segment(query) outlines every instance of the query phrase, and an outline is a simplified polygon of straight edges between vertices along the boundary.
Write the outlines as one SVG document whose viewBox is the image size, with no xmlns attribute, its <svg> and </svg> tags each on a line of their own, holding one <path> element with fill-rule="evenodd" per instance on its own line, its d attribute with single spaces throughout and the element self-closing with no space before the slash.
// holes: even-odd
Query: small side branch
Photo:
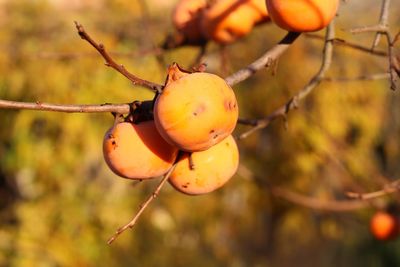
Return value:
<svg viewBox="0 0 400 267">
<path fill-rule="evenodd" d="M 382 189 L 374 192 L 366 193 L 347 192 L 347 196 L 351 198 L 362 200 L 367 200 L 376 198 L 384 196 L 395 193 L 400 191 L 400 180 L 398 180 L 384 186 Z"/>
<path fill-rule="evenodd" d="M 229 76 L 224 79 L 230 86 L 232 86 L 240 82 L 245 80 L 251 76 L 259 70 L 263 68 L 268 67 L 284 53 L 290 46 L 300 35 L 300 33 L 294 32 L 288 32 L 288 34 L 276 45 L 272 48 L 266 52 L 259 58 L 245 68 L 241 69 Z"/>
<path fill-rule="evenodd" d="M 367 207 L 371 204 L 365 201 L 351 200 L 323 200 L 300 194 L 281 187 L 272 187 L 271 190 L 272 194 L 277 197 L 282 198 L 295 204 L 309 208 L 317 210 L 333 212 L 344 212 L 351 211 Z"/>
<path fill-rule="evenodd" d="M 339 38 L 335 38 L 331 40 L 335 46 L 339 46 L 346 47 L 363 52 L 369 53 L 369 54 L 377 56 L 386 57 L 388 55 L 386 51 L 376 50 L 371 50 L 371 48 L 359 45 L 355 43 L 349 42 L 345 40 Z M 308 33 L 309 34 L 304 34 L 305 37 L 313 39 L 321 40 L 325 40 L 324 36 L 321 36 L 316 34 L 312 34 Z"/>
<path fill-rule="evenodd" d="M 333 23 L 331 23 L 327 28 L 325 39 L 325 42 L 322 61 L 321 66 L 317 74 L 313 76 L 313 77 L 306 86 L 305 86 L 294 96 L 286 103 L 277 109 L 265 118 L 255 120 L 239 119 L 239 123 L 247 125 L 252 125 L 253 127 L 239 136 L 239 139 L 243 139 L 256 131 L 267 127 L 270 123 L 272 121 L 279 117 L 286 118 L 287 113 L 292 109 L 296 108 L 299 100 L 304 98 L 311 93 L 314 88 L 318 86 L 323 79 L 331 64 L 333 51 L 333 44 L 332 40 L 334 39 L 335 35 Z"/>
<path fill-rule="evenodd" d="M 396 84 L 400 75 L 400 68 L 399 63 L 394 53 L 394 46 L 398 39 L 399 33 L 396 34 L 395 37 L 392 37 L 388 21 L 389 18 L 390 0 L 382 0 L 381 11 L 379 22 L 377 25 L 355 28 L 350 30 L 351 33 L 355 34 L 369 32 L 375 32 L 376 34 L 372 46 L 371 51 L 373 51 L 378 44 L 380 40 L 382 35 L 386 36 L 388 49 L 389 72 L 390 78 L 390 87 L 393 91 L 397 88 Z"/>
<path fill-rule="evenodd" d="M 164 176 L 152 194 L 148 197 L 146 201 L 139 206 L 139 209 L 135 215 L 130 222 L 118 229 L 113 236 L 109 239 L 107 243 L 110 244 L 116 240 L 116 238 L 126 230 L 129 228 L 133 228 L 139 218 L 144 211 L 147 207 L 158 195 L 161 189 L 169 178 L 171 174 L 175 168 L 176 164 L 174 164 L 170 169 Z"/>
<path fill-rule="evenodd" d="M 116 70 L 130 80 L 133 84 L 142 86 L 150 89 L 156 92 L 161 92 L 163 87 L 163 86 L 140 78 L 130 73 L 123 65 L 117 64 L 106 50 L 103 44 L 95 42 L 91 37 L 85 30 L 83 26 L 79 23 L 75 21 L 76 27 L 81 38 L 85 40 L 89 43 L 99 52 L 106 62 L 106 66 L 110 67 Z"/>
</svg>

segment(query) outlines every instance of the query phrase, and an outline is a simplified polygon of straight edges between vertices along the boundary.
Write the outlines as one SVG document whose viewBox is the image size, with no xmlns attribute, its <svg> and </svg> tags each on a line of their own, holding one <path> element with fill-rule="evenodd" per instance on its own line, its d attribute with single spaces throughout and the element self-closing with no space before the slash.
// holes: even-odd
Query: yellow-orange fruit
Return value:
<svg viewBox="0 0 400 267">
<path fill-rule="evenodd" d="M 194 169 L 190 169 L 189 154 L 186 153 L 178 162 L 169 179 L 170 184 L 179 191 L 186 194 L 193 195 L 203 194 L 211 192 L 223 186 L 235 173 L 237 169 L 239 161 L 239 154 L 237 146 L 233 137 L 230 135 L 221 142 L 205 151 L 195 152 L 191 153 L 192 160 L 194 164 Z"/>
<path fill-rule="evenodd" d="M 196 43 L 202 40 L 203 38 L 202 34 L 200 30 L 200 11 L 206 6 L 207 2 L 206 0 L 182 0 L 177 3 L 174 9 L 172 16 L 173 23 L 178 31 L 181 32 L 189 43 Z"/>
<path fill-rule="evenodd" d="M 339 5 L 339 0 L 266 0 L 267 10 L 272 21 L 280 27 L 288 31 L 301 32 L 317 31 L 327 26 L 335 16 Z"/>
<path fill-rule="evenodd" d="M 167 143 L 159 134 L 154 124 L 154 121 L 148 121 L 137 124 L 126 122 L 119 123 L 107 131 L 104 137 L 103 144 L 103 152 L 105 160 L 112 171 L 116 174 L 123 177 L 133 179 L 145 179 L 160 176 L 166 173 L 175 161 L 178 151 L 178 149 Z"/>
<path fill-rule="evenodd" d="M 223 44 L 229 44 L 246 35 L 251 31 L 255 23 L 259 22 L 263 16 L 259 9 L 260 5 L 255 2 L 259 0 L 217 0 L 210 6 L 203 10 L 203 14 L 200 25 L 203 33 L 207 38 Z"/>
<path fill-rule="evenodd" d="M 370 228 L 371 232 L 374 236 L 376 238 L 380 240 L 387 240 L 393 238 L 397 236 L 399 232 L 399 223 L 395 216 L 386 212 L 380 211 L 375 213 L 371 219 L 370 224 Z"/>
<path fill-rule="evenodd" d="M 216 75 L 208 73 L 192 73 L 184 76 L 177 80 L 168 82 L 161 94 L 156 100 L 154 108 L 154 121 L 159 132 L 166 141 L 182 150 L 191 152 L 205 150 L 219 142 L 232 133 L 238 118 L 238 108 L 236 99 L 233 91 L 225 81 Z"/>
<path fill-rule="evenodd" d="M 266 6 L 265 0 L 249 0 L 247 4 L 256 10 L 259 15 L 259 17 L 256 17 L 255 22 L 258 23 L 267 21 L 270 19 L 268 13 Z"/>
</svg>

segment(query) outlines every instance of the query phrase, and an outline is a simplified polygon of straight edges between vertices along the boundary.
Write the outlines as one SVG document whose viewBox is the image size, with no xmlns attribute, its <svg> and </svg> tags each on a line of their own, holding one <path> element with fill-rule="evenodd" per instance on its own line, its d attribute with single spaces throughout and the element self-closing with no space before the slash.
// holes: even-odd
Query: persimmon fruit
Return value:
<svg viewBox="0 0 400 267">
<path fill-rule="evenodd" d="M 223 186 L 235 173 L 237 169 L 239 160 L 239 152 L 234 138 L 230 135 L 219 143 L 204 151 L 190 153 L 195 167 L 191 168 L 188 153 L 184 154 L 178 161 L 174 170 L 173 170 L 169 179 L 170 184 L 177 190 L 188 195 L 196 195 L 209 193 Z"/>
<path fill-rule="evenodd" d="M 399 234 L 399 221 L 394 215 L 387 212 L 381 211 L 377 211 L 372 217 L 370 221 L 370 230 L 374 237 L 379 240 L 387 240 L 391 239 L 395 237 Z"/>
<path fill-rule="evenodd" d="M 266 0 L 266 4 L 269 16 L 274 23 L 285 30 L 297 32 L 308 32 L 321 30 L 329 24 L 336 14 L 339 4 L 339 0 Z"/>
<path fill-rule="evenodd" d="M 110 169 L 116 174 L 122 177 L 133 179 L 147 179 L 163 175 L 169 170 L 176 159 L 178 149 L 167 143 L 160 135 L 156 129 L 154 121 L 147 121 L 137 124 L 126 122 L 121 122 L 110 128 L 105 134 L 103 142 L 103 152 L 105 160 Z"/>
<path fill-rule="evenodd" d="M 177 3 L 174 9 L 172 15 L 172 20 L 175 27 L 184 37 L 188 43 L 197 43 L 201 42 L 204 38 L 201 32 L 200 27 L 201 10 L 206 6 L 207 2 L 206 0 L 182 0 Z"/>
<path fill-rule="evenodd" d="M 181 150 L 191 152 L 205 150 L 216 144 L 231 134 L 236 125 L 238 117 L 238 107 L 235 95 L 232 89 L 223 79 L 216 75 L 202 72 L 180 75 L 173 75 L 171 70 L 168 77 L 179 77 L 176 79 L 169 79 L 161 94 L 156 99 L 154 107 L 154 119 L 156 127 L 162 137 L 170 144 L 177 147 Z"/>
<path fill-rule="evenodd" d="M 223 44 L 229 44 L 246 35 L 251 31 L 255 24 L 260 22 L 268 17 L 264 1 L 258 0 L 216 0 L 215 2 L 203 10 L 200 26 L 204 36 L 217 42 Z"/>
</svg>

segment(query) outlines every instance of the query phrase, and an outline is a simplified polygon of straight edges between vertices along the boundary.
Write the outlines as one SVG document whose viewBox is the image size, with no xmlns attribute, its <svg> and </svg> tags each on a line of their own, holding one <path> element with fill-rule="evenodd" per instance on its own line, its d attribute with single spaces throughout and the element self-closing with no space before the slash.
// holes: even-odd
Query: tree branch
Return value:
<svg viewBox="0 0 400 267">
<path fill-rule="evenodd" d="M 163 86 L 146 80 L 141 79 L 131 73 L 122 65 L 116 63 L 108 53 L 105 48 L 103 44 L 99 44 L 91 38 L 84 28 L 81 24 L 75 21 L 76 27 L 81 38 L 85 40 L 91 44 L 101 55 L 106 61 L 106 66 L 110 67 L 116 70 L 130 80 L 133 84 L 142 86 L 148 88 L 152 90 L 161 93 Z"/>
<path fill-rule="evenodd" d="M 384 186 L 383 189 L 374 192 L 366 193 L 347 192 L 347 196 L 351 198 L 362 200 L 367 200 L 376 198 L 388 195 L 394 193 L 399 192 L 400 190 L 400 180 L 397 180 Z"/>
<path fill-rule="evenodd" d="M 388 49 L 389 68 L 390 80 L 390 88 L 394 91 L 397 87 L 396 82 L 400 76 L 400 68 L 394 53 L 394 45 L 397 41 L 397 39 L 400 33 L 396 34 L 394 38 L 392 36 L 390 32 L 388 20 L 389 18 L 390 0 L 382 0 L 381 11 L 379 22 L 377 25 L 355 28 L 349 31 L 354 34 L 360 33 L 371 32 L 376 32 L 375 38 L 373 42 L 371 50 L 374 50 L 378 44 L 382 35 L 385 35 L 387 39 Z"/>
<path fill-rule="evenodd" d="M 240 82 L 245 80 L 261 69 L 270 66 L 272 62 L 279 58 L 290 46 L 300 35 L 300 33 L 294 32 L 288 32 L 286 36 L 276 45 L 272 48 L 263 54 L 262 56 L 246 67 L 241 69 L 236 72 L 225 78 L 225 81 L 231 86 L 232 86 Z"/>
<path fill-rule="evenodd" d="M 322 80 L 329 82 L 344 82 L 363 81 L 367 81 L 376 80 L 387 79 L 391 76 L 390 75 L 389 73 L 375 73 L 377 74 L 363 75 L 362 75 L 354 77 L 326 77 Z"/>
<path fill-rule="evenodd" d="M 139 206 L 139 210 L 136 213 L 132 220 L 125 225 L 119 228 L 115 233 L 108 241 L 107 243 L 110 244 L 116 240 L 116 238 L 126 230 L 129 228 L 133 228 L 139 218 L 144 211 L 147 207 L 158 195 L 161 189 L 166 182 L 169 178 L 176 166 L 176 162 L 164 176 L 152 194 L 148 197 L 146 201 Z M 179 154 L 178 157 L 179 159 Z"/>
<path fill-rule="evenodd" d="M 353 43 L 347 41 L 342 39 L 337 38 L 333 38 L 335 39 L 332 39 L 333 44 L 337 46 L 341 46 L 350 48 L 361 51 L 362 52 L 366 52 L 372 55 L 380 56 L 385 57 L 388 55 L 386 51 L 375 50 L 371 50 L 371 48 L 363 46 Z M 313 39 L 324 40 L 325 38 L 326 37 L 314 34 L 307 33 L 309 34 L 304 34 L 305 37 Z"/>
<path fill-rule="evenodd" d="M 336 200 L 329 200 L 329 201 L 311 197 L 307 196 L 285 189 L 281 187 L 272 187 L 271 191 L 274 196 L 279 197 L 291 202 L 311 209 L 327 211 L 334 212 L 343 212 L 352 211 L 358 209 L 364 208 L 369 206 L 369 203 L 365 201 L 349 200 L 344 200 L 340 201 Z"/>
<path fill-rule="evenodd" d="M 239 119 L 239 123 L 247 125 L 252 125 L 253 127 L 239 136 L 239 140 L 245 138 L 256 131 L 267 127 L 270 123 L 272 121 L 279 117 L 285 117 L 288 112 L 292 109 L 297 107 L 298 101 L 304 98 L 318 85 L 324 79 L 325 75 L 331 64 L 332 57 L 333 51 L 333 40 L 335 36 L 333 21 L 327 28 L 326 32 L 322 63 L 320 68 L 316 75 L 309 81 L 307 85 L 302 88 L 296 95 L 291 98 L 288 102 L 277 109 L 268 116 L 266 118 L 250 120 L 246 119 Z"/>
<path fill-rule="evenodd" d="M 0 100 L 0 109 L 26 109 L 30 110 L 51 111 L 55 112 L 78 113 L 92 113 L 109 112 L 113 112 L 123 114 L 129 113 L 130 109 L 129 104 L 113 104 L 89 105 L 65 105 L 45 103 L 39 102 L 40 101 L 34 102 L 21 102 L 4 100 Z"/>
</svg>

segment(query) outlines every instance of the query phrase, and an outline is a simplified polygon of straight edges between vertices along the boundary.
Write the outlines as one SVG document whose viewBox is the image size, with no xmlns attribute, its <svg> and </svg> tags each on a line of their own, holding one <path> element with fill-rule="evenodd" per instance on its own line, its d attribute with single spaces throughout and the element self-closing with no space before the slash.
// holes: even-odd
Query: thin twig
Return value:
<svg viewBox="0 0 400 267">
<path fill-rule="evenodd" d="M 365 201 L 351 200 L 324 200 L 317 198 L 312 197 L 303 195 L 289 190 L 284 188 L 275 186 L 271 188 L 271 191 L 274 196 L 279 197 L 291 202 L 311 209 L 327 211 L 334 212 L 344 212 L 351 211 L 363 208 L 371 206 L 369 205 L 371 204 Z"/>
<path fill-rule="evenodd" d="M 116 238 L 126 230 L 129 228 L 133 228 L 139 218 L 144 211 L 147 207 L 158 195 L 161 189 L 166 182 L 169 178 L 176 166 L 176 164 L 174 164 L 164 176 L 156 188 L 153 192 L 147 199 L 146 201 L 139 206 L 139 210 L 136 213 L 132 220 L 125 225 L 118 229 L 115 233 L 106 243 L 110 244 L 117 239 Z"/>
<path fill-rule="evenodd" d="M 388 73 L 376 73 L 378 74 L 364 75 L 363 75 L 355 77 L 326 77 L 322 80 L 329 82 L 345 82 L 362 81 L 366 81 L 377 80 L 386 79 L 390 77 L 390 74 Z"/>
<path fill-rule="evenodd" d="M 40 101 L 34 102 L 21 102 L 5 100 L 0 100 L 0 109 L 26 109 L 30 110 L 51 111 L 55 112 L 78 113 L 89 113 L 112 112 L 122 114 L 129 113 L 130 109 L 129 104 L 113 104 L 89 105 L 65 105 L 45 103 L 39 102 Z"/>
<path fill-rule="evenodd" d="M 333 44 L 337 46 L 341 46 L 350 48 L 371 54 L 372 55 L 381 56 L 385 57 L 388 55 L 386 51 L 376 50 L 371 51 L 371 48 L 359 45 L 355 43 L 352 43 L 342 39 L 338 38 L 333 38 L 335 39 L 332 39 Z M 303 35 L 308 38 L 320 40 L 324 40 L 325 38 L 326 37 L 322 36 L 308 33 Z"/>
<path fill-rule="evenodd" d="M 270 122 L 279 117 L 285 117 L 288 112 L 292 109 L 296 108 L 298 101 L 304 98 L 311 93 L 314 88 L 324 79 L 325 75 L 329 68 L 331 64 L 332 57 L 333 51 L 333 46 L 332 41 L 335 36 L 333 21 L 327 28 L 326 32 L 325 41 L 321 66 L 319 70 L 308 83 L 308 84 L 301 89 L 301 90 L 286 103 L 277 109 L 265 118 L 255 120 L 239 119 L 239 123 L 243 124 L 252 125 L 253 127 L 239 136 L 239 140 L 245 138 L 256 131 L 264 128 L 268 126 Z"/>
<path fill-rule="evenodd" d="M 400 180 L 398 180 L 386 185 L 380 190 L 373 192 L 367 193 L 347 192 L 347 196 L 351 198 L 362 200 L 367 200 L 384 196 L 394 193 L 399 192 L 400 190 Z"/>
<path fill-rule="evenodd" d="M 259 70 L 263 68 L 269 67 L 270 64 L 281 56 L 300 35 L 300 33 L 292 32 L 288 32 L 288 34 L 276 45 L 269 50 L 265 52 L 262 56 L 246 67 L 241 69 L 236 72 L 225 78 L 225 81 L 231 86 L 232 86 L 240 82 L 245 80 L 251 76 Z"/>
<path fill-rule="evenodd" d="M 161 92 L 163 87 L 162 85 L 158 84 L 145 80 L 139 78 L 128 71 L 123 65 L 117 64 L 106 50 L 103 44 L 99 44 L 91 38 L 84 28 L 81 24 L 75 21 L 76 27 L 81 38 L 85 40 L 91 44 L 101 55 L 106 61 L 106 66 L 110 67 L 116 70 L 130 80 L 133 84 L 142 86 L 150 89 L 157 92 Z"/>
<path fill-rule="evenodd" d="M 389 65 L 390 83 L 390 88 L 394 91 L 397 87 L 396 82 L 400 76 L 400 70 L 394 52 L 394 44 L 396 43 L 399 33 L 393 38 L 390 32 L 388 20 L 389 18 L 390 0 L 382 0 L 381 11 L 379 22 L 377 25 L 368 26 L 351 29 L 350 32 L 354 34 L 369 32 L 376 32 L 375 38 L 373 42 L 371 50 L 375 48 L 379 42 L 382 35 L 385 35 L 387 40 Z"/>
<path fill-rule="evenodd" d="M 388 28 L 389 9 L 390 4 L 390 0 L 383 0 L 382 2 L 380 19 L 379 24 L 380 25 L 384 27 Z M 378 44 L 381 38 L 381 33 L 379 32 L 377 32 L 374 40 L 372 46 L 371 50 L 374 50 Z"/>
<path fill-rule="evenodd" d="M 50 60 L 53 59 L 57 60 L 61 59 L 71 59 L 87 57 L 93 57 L 98 55 L 95 51 L 85 52 L 74 52 L 55 51 L 51 52 L 40 52 L 36 54 L 27 55 L 27 57 L 35 59 L 46 59 Z M 119 57 L 130 57 L 128 58 L 142 57 L 148 55 L 153 55 L 157 56 L 163 53 L 163 50 L 160 48 L 155 48 L 153 49 L 145 49 L 133 52 L 129 52 L 111 51 L 107 52 L 112 56 Z"/>
</svg>

